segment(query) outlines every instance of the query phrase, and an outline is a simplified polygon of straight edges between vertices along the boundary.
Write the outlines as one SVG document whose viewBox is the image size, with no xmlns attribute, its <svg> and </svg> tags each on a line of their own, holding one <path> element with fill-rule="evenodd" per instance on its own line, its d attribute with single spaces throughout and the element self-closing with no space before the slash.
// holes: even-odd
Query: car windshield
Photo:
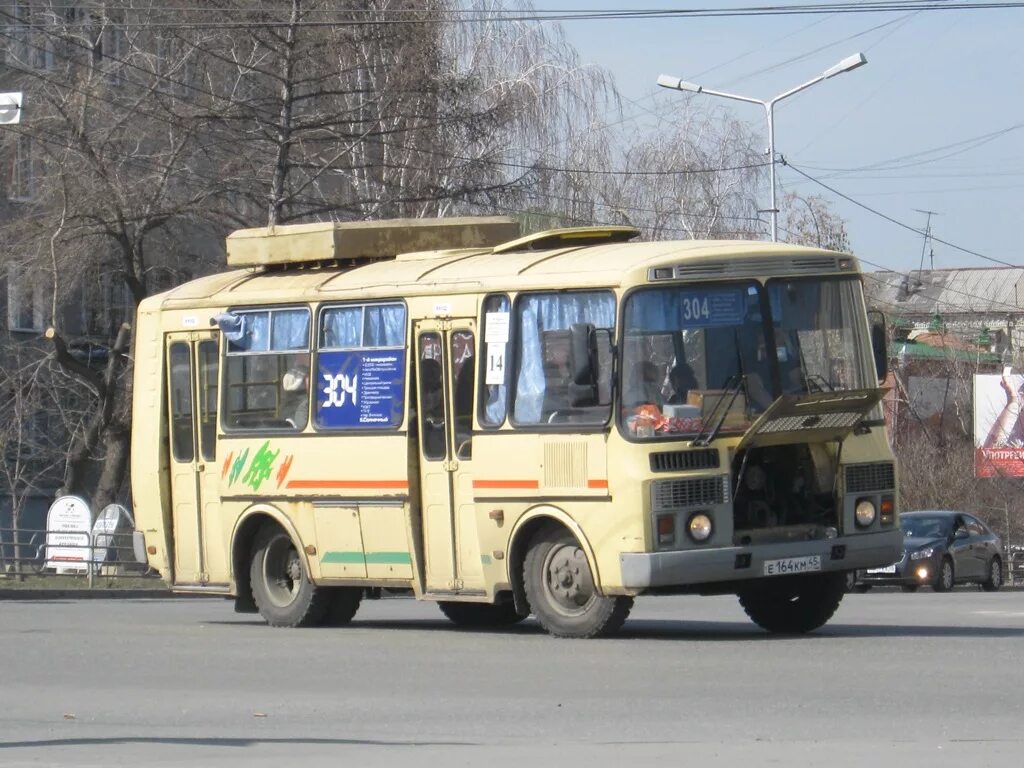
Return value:
<svg viewBox="0 0 1024 768">
<path fill-rule="evenodd" d="M 695 433 L 718 428 L 723 432 L 743 431 L 780 395 L 855 389 L 873 386 L 860 283 L 850 278 L 768 280 L 766 288 L 755 282 L 720 284 L 665 286 L 634 291 L 625 301 L 620 395 L 621 423 L 630 436 L 652 438 L 678 433 Z"/>
<path fill-rule="evenodd" d="M 921 538 L 943 538 L 948 535 L 951 523 L 949 518 L 938 516 L 931 517 L 921 516 L 910 517 L 905 516 L 900 519 L 900 526 L 906 537 Z"/>
</svg>

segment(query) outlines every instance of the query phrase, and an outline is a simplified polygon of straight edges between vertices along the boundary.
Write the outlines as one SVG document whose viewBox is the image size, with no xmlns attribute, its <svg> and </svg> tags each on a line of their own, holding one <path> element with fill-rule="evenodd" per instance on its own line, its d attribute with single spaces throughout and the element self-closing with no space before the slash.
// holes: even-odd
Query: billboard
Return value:
<svg viewBox="0 0 1024 768">
<path fill-rule="evenodd" d="M 1003 374 L 979 374 L 974 376 L 974 412 L 975 476 L 980 477 L 1006 476 L 1013 477 L 1024 477 L 1024 422 L 1021 418 L 1021 407 L 1024 400 L 1024 375 L 1010 373 L 1008 367 Z"/>
</svg>

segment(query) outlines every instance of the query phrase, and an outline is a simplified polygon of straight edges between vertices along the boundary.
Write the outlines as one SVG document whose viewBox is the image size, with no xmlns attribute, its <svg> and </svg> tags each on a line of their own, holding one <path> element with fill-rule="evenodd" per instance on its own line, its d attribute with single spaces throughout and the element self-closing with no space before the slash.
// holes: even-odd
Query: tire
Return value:
<svg viewBox="0 0 1024 768">
<path fill-rule="evenodd" d="M 518 623 L 527 617 L 519 615 L 511 601 L 504 603 L 493 604 L 440 601 L 438 605 L 443 614 L 457 626 L 472 627 L 508 626 Z"/>
<path fill-rule="evenodd" d="M 363 595 L 363 589 L 354 587 L 336 587 L 325 590 L 329 593 L 329 603 L 324 620 L 325 624 L 332 626 L 343 626 L 350 623 L 360 607 Z"/>
<path fill-rule="evenodd" d="M 310 581 L 302 558 L 288 534 L 280 526 L 268 525 L 259 530 L 254 543 L 250 565 L 250 575 L 253 597 L 259 612 L 269 625 L 277 627 L 294 627 L 316 625 L 324 619 L 330 606 L 332 594 L 329 590 L 315 587 Z"/>
<path fill-rule="evenodd" d="M 999 590 L 1003 583 L 1002 564 L 1000 558 L 995 557 L 989 562 L 988 577 L 981 584 L 983 590 L 989 592 L 994 592 Z"/>
<path fill-rule="evenodd" d="M 543 628 L 555 637 L 588 638 L 611 635 L 623 625 L 633 605 L 633 597 L 600 595 L 595 587 L 589 563 L 577 540 L 564 527 L 553 525 L 541 529 L 531 541 L 524 563 L 524 586 L 528 600 L 534 614 Z"/>
<path fill-rule="evenodd" d="M 915 584 L 905 584 L 901 586 L 901 591 L 907 593 L 917 593 L 919 586 Z"/>
<path fill-rule="evenodd" d="M 811 576 L 781 577 L 760 582 L 738 594 L 739 602 L 749 617 L 759 626 L 769 632 L 783 634 L 804 634 L 821 627 L 832 617 L 841 602 L 845 592 L 845 577 L 841 574 L 824 574 Z"/>
<path fill-rule="evenodd" d="M 951 559 L 946 557 L 941 562 L 933 587 L 934 592 L 948 592 L 952 590 L 955 584 L 955 576 L 954 567 Z"/>
</svg>

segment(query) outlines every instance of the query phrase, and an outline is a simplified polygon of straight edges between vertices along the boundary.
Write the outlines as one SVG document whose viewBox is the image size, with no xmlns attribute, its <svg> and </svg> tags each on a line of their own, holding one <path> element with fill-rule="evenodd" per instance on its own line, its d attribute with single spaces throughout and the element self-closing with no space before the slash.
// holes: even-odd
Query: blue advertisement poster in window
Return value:
<svg viewBox="0 0 1024 768">
<path fill-rule="evenodd" d="M 404 350 L 354 350 L 323 352 L 319 354 L 315 395 L 317 399 L 315 414 L 316 425 L 325 428 L 384 428 L 397 426 L 402 420 L 404 401 Z"/>
</svg>

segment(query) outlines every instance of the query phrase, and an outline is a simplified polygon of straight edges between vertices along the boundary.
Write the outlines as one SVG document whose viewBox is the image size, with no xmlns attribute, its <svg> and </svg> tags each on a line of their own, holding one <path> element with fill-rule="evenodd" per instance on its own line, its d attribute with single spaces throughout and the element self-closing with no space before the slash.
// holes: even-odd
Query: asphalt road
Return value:
<svg viewBox="0 0 1024 768">
<path fill-rule="evenodd" d="M 397 599 L 365 602 L 354 624 L 344 629 L 274 630 L 214 599 L 0 601 L 0 765 L 312 765 L 409 766 L 638 765 L 828 765 L 980 766 L 1021 764 L 1024 744 L 1024 592 L 985 593 L 959 589 L 951 594 L 880 592 L 848 596 L 830 625 L 804 638 L 769 637 L 748 621 L 733 597 L 640 599 L 622 635 L 610 640 L 574 641 L 549 638 L 531 620 L 511 630 L 486 632 L 457 630 L 430 604 Z"/>
</svg>

